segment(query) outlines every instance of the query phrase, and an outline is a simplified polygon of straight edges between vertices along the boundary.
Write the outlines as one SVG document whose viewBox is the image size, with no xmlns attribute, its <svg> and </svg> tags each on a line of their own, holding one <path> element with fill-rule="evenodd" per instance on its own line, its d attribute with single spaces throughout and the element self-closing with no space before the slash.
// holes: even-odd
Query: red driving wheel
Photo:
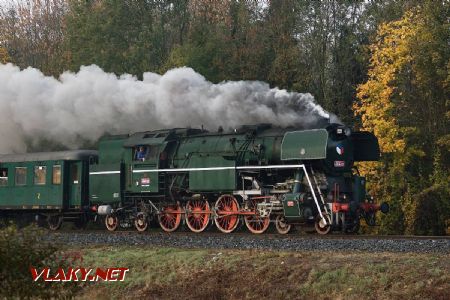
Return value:
<svg viewBox="0 0 450 300">
<path fill-rule="evenodd" d="M 166 232 L 172 232 L 178 229 L 180 224 L 181 224 L 181 207 L 177 204 L 173 204 L 175 205 L 168 205 L 164 207 L 158 217 L 159 223 L 162 229 Z"/>
<path fill-rule="evenodd" d="M 199 199 L 200 200 L 189 200 L 186 205 L 186 223 L 189 229 L 194 232 L 198 233 L 204 231 L 208 225 L 210 218 L 211 213 L 210 208 L 208 201 Z"/>
<path fill-rule="evenodd" d="M 266 231 L 268 228 L 270 224 L 270 216 L 262 217 L 259 213 L 257 209 L 257 201 L 253 199 L 250 199 L 248 205 L 249 210 L 255 213 L 251 215 L 247 215 L 244 217 L 245 223 L 250 232 L 254 233 L 255 234 L 260 234 Z"/>
<path fill-rule="evenodd" d="M 216 212 L 215 221 L 217 228 L 221 231 L 225 233 L 230 233 L 235 230 L 239 222 L 239 204 L 235 197 L 231 195 L 223 195 L 216 201 L 215 208 Z"/>
</svg>

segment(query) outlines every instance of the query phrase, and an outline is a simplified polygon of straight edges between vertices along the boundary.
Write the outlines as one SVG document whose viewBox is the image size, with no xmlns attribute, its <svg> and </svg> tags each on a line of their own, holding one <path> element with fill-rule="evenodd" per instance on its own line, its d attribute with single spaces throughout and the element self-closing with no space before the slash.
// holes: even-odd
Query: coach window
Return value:
<svg viewBox="0 0 450 300">
<path fill-rule="evenodd" d="M 60 185 L 61 183 L 61 165 L 55 165 L 53 166 L 52 179 L 52 184 L 55 185 Z"/>
<path fill-rule="evenodd" d="M 26 185 L 27 173 L 27 168 L 25 167 L 16 167 L 15 172 L 15 185 L 18 186 L 22 186 Z"/>
<path fill-rule="evenodd" d="M 7 186 L 8 184 L 8 169 L 6 168 L 0 168 L 0 187 L 3 186 Z"/>
<path fill-rule="evenodd" d="M 34 184 L 37 185 L 45 185 L 46 183 L 46 166 L 35 166 L 34 173 Z"/>
<path fill-rule="evenodd" d="M 75 164 L 74 163 L 71 167 L 71 180 L 73 184 L 77 184 L 79 183 L 78 178 L 78 166 Z"/>
</svg>

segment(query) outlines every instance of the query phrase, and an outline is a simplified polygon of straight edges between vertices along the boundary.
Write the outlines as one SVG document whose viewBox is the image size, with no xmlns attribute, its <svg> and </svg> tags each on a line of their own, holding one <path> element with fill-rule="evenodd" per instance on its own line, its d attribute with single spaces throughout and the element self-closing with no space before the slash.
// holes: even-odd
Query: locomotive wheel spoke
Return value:
<svg viewBox="0 0 450 300">
<path fill-rule="evenodd" d="M 204 231 L 208 225 L 210 218 L 210 208 L 209 203 L 205 200 L 189 200 L 186 205 L 186 223 L 189 229 L 194 232 L 198 233 Z"/>
<path fill-rule="evenodd" d="M 236 229 L 239 222 L 239 215 L 238 217 L 239 209 L 239 204 L 235 197 L 228 195 L 223 195 L 216 201 L 215 208 L 216 212 L 215 221 L 216 227 L 221 231 L 225 233 L 230 233 Z M 231 214 L 221 215 L 221 212 L 234 212 L 237 214 Z"/>
<path fill-rule="evenodd" d="M 257 204 L 256 200 L 252 199 L 250 200 L 249 201 L 249 209 L 255 213 L 254 215 L 247 215 L 244 217 L 245 223 L 250 232 L 254 233 L 255 234 L 260 234 L 265 232 L 268 228 L 270 224 L 270 216 L 265 217 L 261 217 L 258 212 L 257 209 Z"/>
<path fill-rule="evenodd" d="M 119 222 L 118 217 L 115 215 L 107 215 L 105 219 L 105 225 L 109 232 L 110 231 L 114 231 L 117 229 Z"/>
<path fill-rule="evenodd" d="M 161 212 L 158 216 L 159 223 L 162 229 L 166 232 L 172 232 L 178 229 L 181 222 L 182 215 L 181 214 L 181 208 L 178 204 L 164 206 Z"/>
<path fill-rule="evenodd" d="M 145 231 L 148 227 L 148 222 L 145 214 L 141 212 L 139 213 L 138 213 L 135 219 L 134 224 L 136 229 L 140 232 L 141 232 Z"/>
</svg>

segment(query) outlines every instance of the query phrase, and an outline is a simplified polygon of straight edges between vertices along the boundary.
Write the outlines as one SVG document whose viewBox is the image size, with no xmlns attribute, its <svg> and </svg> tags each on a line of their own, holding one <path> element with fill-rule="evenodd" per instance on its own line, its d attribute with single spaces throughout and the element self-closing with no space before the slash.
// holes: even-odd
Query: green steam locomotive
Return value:
<svg viewBox="0 0 450 300">
<path fill-rule="evenodd" d="M 358 231 L 361 217 L 370 225 L 375 225 L 375 213 L 379 210 L 387 214 L 388 204 L 376 204 L 366 192 L 365 179 L 359 175 L 355 162 L 378 160 L 380 155 L 378 140 L 370 132 L 352 132 L 350 128 L 337 124 L 329 124 L 323 128 L 311 129 L 277 128 L 269 124 L 246 125 L 226 132 L 222 130 L 212 133 L 202 129 L 178 128 L 104 137 L 99 142 L 98 152 L 83 150 L 77 151 L 0 156 L 0 216 L 7 217 L 28 214 L 46 218 L 51 229 L 58 229 L 63 221 L 72 221 L 81 226 L 91 219 L 100 217 L 108 230 L 113 231 L 120 227 L 133 227 L 144 232 L 153 221 L 157 221 L 165 232 L 174 232 L 183 222 L 192 232 L 203 232 L 211 223 L 224 233 L 233 232 L 242 221 L 251 233 L 264 233 L 272 222 L 280 234 L 287 234 L 294 224 L 309 225 L 322 235 L 336 229 L 350 233 Z"/>
</svg>

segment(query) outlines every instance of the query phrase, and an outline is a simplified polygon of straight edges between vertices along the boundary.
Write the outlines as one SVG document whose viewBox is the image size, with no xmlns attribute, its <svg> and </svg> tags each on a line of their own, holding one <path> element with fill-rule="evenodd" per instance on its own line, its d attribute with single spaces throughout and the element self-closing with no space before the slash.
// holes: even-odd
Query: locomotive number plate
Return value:
<svg viewBox="0 0 450 300">
<path fill-rule="evenodd" d="M 345 165 L 345 161 L 334 161 L 334 167 L 344 167 Z"/>
<path fill-rule="evenodd" d="M 150 178 L 149 178 L 143 177 L 145 178 L 141 178 L 141 186 L 149 186 L 151 181 L 150 182 Z"/>
</svg>

